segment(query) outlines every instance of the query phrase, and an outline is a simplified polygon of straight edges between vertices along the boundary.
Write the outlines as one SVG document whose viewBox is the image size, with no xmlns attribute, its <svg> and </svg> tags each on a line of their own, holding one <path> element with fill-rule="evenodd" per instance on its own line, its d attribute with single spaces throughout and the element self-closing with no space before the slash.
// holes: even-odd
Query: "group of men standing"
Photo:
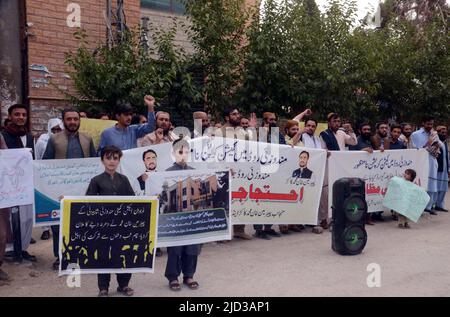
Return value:
<svg viewBox="0 0 450 317">
<path fill-rule="evenodd" d="M 257 120 L 255 113 L 244 118 L 236 107 L 223 111 L 223 123 L 212 127 L 207 112 L 194 112 L 195 127 L 190 137 L 209 135 L 229 137 L 244 140 L 251 140 L 317 149 L 328 150 L 328 156 L 333 154 L 329 151 L 366 151 L 372 154 L 374 150 L 389 150 L 425 148 L 429 154 L 429 180 L 427 190 L 431 198 L 425 211 L 435 215 L 437 211 L 447 211 L 444 207 L 445 194 L 448 188 L 450 165 L 447 141 L 447 128 L 443 126 L 434 127 L 434 118 L 424 117 L 421 129 L 414 132 L 412 124 L 388 124 L 384 122 L 377 123 L 373 134 L 371 124 L 365 122 L 359 126 L 358 138 L 349 123 L 343 123 L 338 113 L 330 113 L 327 118 L 328 128 L 318 136 L 315 134 L 318 124 L 310 109 L 304 111 L 291 120 L 287 121 L 282 133 L 274 129 L 278 127 L 278 118 L 275 113 L 267 112 L 263 113 L 260 134 L 256 132 Z M 79 132 L 81 114 L 73 108 L 65 109 L 62 113 L 62 121 L 58 119 L 49 120 L 48 133 L 40 137 L 35 150 L 33 138 L 27 129 L 28 110 L 26 106 L 20 105 L 11 106 L 8 110 L 9 123 L 0 134 L 0 149 L 30 148 L 34 158 L 46 160 L 51 159 L 70 159 L 96 157 L 104 147 L 113 146 L 123 151 L 139 147 L 177 141 L 186 136 L 174 134 L 169 112 L 160 111 L 155 113 L 155 99 L 151 96 L 145 96 L 144 101 L 147 107 L 147 122 L 143 124 L 131 124 L 134 110 L 129 104 L 122 104 L 115 108 L 114 112 L 117 123 L 102 132 L 98 149 L 95 149 L 91 136 Z M 0 210 L 0 267 L 4 259 L 6 244 L 11 241 L 12 235 L 11 228 L 20 228 L 21 259 L 36 261 L 36 257 L 26 252 L 31 240 L 33 217 L 31 205 Z M 329 227 L 328 204 L 328 165 L 327 163 L 319 208 L 318 225 L 312 231 L 318 233 Z M 280 226 L 280 233 L 274 230 L 271 225 L 254 225 L 255 237 L 268 240 L 292 232 L 299 232 L 305 228 L 301 225 L 290 225 Z M 54 269 L 59 268 L 59 226 L 52 226 L 53 239 Z M 175 269 L 167 271 L 173 281 L 172 271 L 179 274 L 184 253 L 177 249 L 170 261 Z M 151 151 L 144 152 L 143 159 L 148 171 L 154 171 L 156 166 L 156 153 Z M 233 237 L 247 240 L 253 239 L 245 231 L 245 225 L 234 225 Z M 381 220 L 383 215 L 374 212 L 372 219 L 368 218 L 367 223 L 372 225 L 372 220 Z M 148 174 L 144 174 L 138 179 L 141 190 Z M 0 269 L 0 280 L 8 279 L 7 274 Z M 196 256 L 201 251 L 196 249 Z M 304 122 L 303 128 L 298 124 Z"/>
</svg>

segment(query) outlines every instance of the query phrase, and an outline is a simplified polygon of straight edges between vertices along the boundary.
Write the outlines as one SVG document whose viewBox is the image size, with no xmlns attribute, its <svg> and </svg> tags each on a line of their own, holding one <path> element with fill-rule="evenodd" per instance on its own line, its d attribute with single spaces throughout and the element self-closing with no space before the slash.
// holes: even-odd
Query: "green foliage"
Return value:
<svg viewBox="0 0 450 317">
<path fill-rule="evenodd" d="M 450 111 L 450 74 L 448 28 L 448 6 L 441 1 L 420 1 L 419 8 L 425 18 L 409 19 L 402 0 L 387 0 L 383 6 L 381 27 L 373 29 L 364 25 L 356 26 L 356 1 L 330 0 L 325 11 L 320 12 L 314 0 L 266 0 L 263 14 L 253 8 L 246 7 L 243 0 L 183 0 L 187 14 L 187 23 L 183 25 L 175 21 L 171 29 L 163 31 L 154 26 L 149 53 L 137 40 L 137 32 L 129 32 L 123 41 L 110 47 L 100 46 L 93 51 L 82 31 L 77 34 L 82 43 L 79 49 L 67 56 L 67 64 L 73 68 L 72 77 L 78 92 L 77 103 L 83 105 L 88 101 L 91 109 L 109 109 L 119 101 L 129 102 L 141 108 L 144 94 L 152 94 L 163 102 L 163 107 L 184 124 L 191 121 L 191 111 L 204 108 L 218 119 L 223 109 L 232 105 L 240 107 L 244 112 L 274 111 L 283 117 L 290 117 L 310 107 L 323 122 L 328 112 L 336 111 L 353 122 L 392 118 L 397 120 L 418 122 L 422 113 L 431 113 L 448 122 Z M 194 48 L 192 53 L 174 45 L 175 33 L 181 30 L 186 32 Z"/>
</svg>

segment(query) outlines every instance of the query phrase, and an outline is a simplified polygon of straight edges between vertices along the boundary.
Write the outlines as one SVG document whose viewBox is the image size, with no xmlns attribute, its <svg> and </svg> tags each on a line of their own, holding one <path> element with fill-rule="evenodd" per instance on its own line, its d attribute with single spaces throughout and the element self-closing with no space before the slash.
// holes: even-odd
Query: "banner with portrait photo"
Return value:
<svg viewBox="0 0 450 317">
<path fill-rule="evenodd" d="M 332 188 L 335 181 L 341 178 L 348 177 L 362 178 L 365 182 L 366 201 L 368 206 L 368 212 L 383 211 L 383 200 L 387 190 L 390 179 L 395 176 L 402 177 L 406 169 L 412 169 L 416 171 L 417 175 L 414 183 L 419 186 L 426 189 L 428 185 L 428 152 L 424 149 L 412 149 L 408 150 L 388 150 L 383 152 L 375 151 L 371 154 L 364 151 L 332 151 L 329 160 L 329 215 L 331 215 L 332 199 Z"/>
<path fill-rule="evenodd" d="M 21 149 L 14 149 L 0 150 L 0 208 L 6 208 L 16 206 L 20 206 L 33 204 L 34 199 L 33 192 L 33 161 L 30 149 L 25 148 Z"/>
<path fill-rule="evenodd" d="M 226 138 L 217 138 L 209 138 L 195 139 L 191 141 L 191 163 L 193 167 L 198 168 L 206 163 L 208 168 L 219 169 L 228 168 L 231 172 L 232 181 L 231 182 L 232 200 L 230 209 L 232 224 L 316 224 L 325 168 L 326 156 L 326 151 L 313 149 Z"/>
<path fill-rule="evenodd" d="M 83 196 L 78 197 L 65 197 L 61 202 L 61 224 L 59 248 L 59 257 L 61 261 L 58 275 L 66 275 L 75 272 L 82 274 L 107 273 L 134 273 L 141 272 L 154 273 L 154 253 L 157 241 L 158 201 L 156 197 L 115 196 Z"/>
<path fill-rule="evenodd" d="M 45 226 L 59 224 L 60 216 L 60 200 L 61 196 L 79 196 L 84 195 L 92 178 L 104 172 L 104 167 L 99 158 L 87 158 L 83 159 L 42 160 L 33 161 L 35 190 L 34 188 L 35 198 L 34 226 Z"/>
<path fill-rule="evenodd" d="M 145 195 L 145 183 L 148 176 L 155 172 L 162 172 L 174 164 L 171 156 L 172 148 L 171 142 L 158 145 L 144 147 L 123 151 L 123 156 L 120 163 L 120 168 L 119 172 L 127 176 L 134 190 L 136 195 L 140 196 Z"/>
<path fill-rule="evenodd" d="M 231 239 L 231 227 L 229 215 L 230 203 L 230 176 L 228 170 L 190 170 L 171 171 L 151 173 L 146 183 L 147 195 L 157 195 L 159 200 L 158 247 L 164 247 L 197 244 Z"/>
</svg>

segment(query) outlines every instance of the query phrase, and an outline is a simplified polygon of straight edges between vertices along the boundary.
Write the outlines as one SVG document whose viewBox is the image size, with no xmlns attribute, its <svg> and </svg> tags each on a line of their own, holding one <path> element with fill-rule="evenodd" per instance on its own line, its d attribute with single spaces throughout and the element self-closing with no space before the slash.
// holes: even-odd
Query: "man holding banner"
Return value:
<svg viewBox="0 0 450 317">
<path fill-rule="evenodd" d="M 80 125 L 80 115 L 78 111 L 69 107 L 68 109 L 63 110 L 62 116 L 64 129 L 61 133 L 51 135 L 42 159 L 44 160 L 57 159 L 72 159 L 92 157 L 96 157 L 96 152 L 91 137 L 79 131 Z M 53 252 L 56 259 L 53 265 L 53 269 L 57 270 L 60 262 L 58 249 L 59 243 L 59 224 L 51 226 L 53 237 Z"/>
<path fill-rule="evenodd" d="M 10 122 L 2 132 L 6 145 L 10 149 L 16 149 L 25 148 L 30 149 L 34 160 L 34 140 L 27 128 L 28 114 L 28 107 L 21 104 L 15 104 L 8 108 L 8 118 Z M 22 250 L 13 250 L 16 252 L 15 256 L 35 263 L 37 260 L 35 256 L 28 253 L 27 250 L 30 244 L 32 238 L 33 216 L 33 210 L 32 205 L 21 205 L 23 206 L 13 207 L 12 212 L 12 224 L 13 228 L 20 228 L 20 230 L 14 230 L 14 241 L 21 240 L 21 246 Z M 13 212 L 17 208 L 17 214 Z M 17 253 L 21 251 L 20 255 Z"/>
<path fill-rule="evenodd" d="M 9 281 L 9 275 L 1 269 L 2 264 L 3 264 L 6 247 L 8 241 L 11 236 L 10 216 L 11 214 L 9 208 L 0 209 L 0 281 Z M 0 133 L 0 149 L 8 149 L 2 135 Z"/>
</svg>

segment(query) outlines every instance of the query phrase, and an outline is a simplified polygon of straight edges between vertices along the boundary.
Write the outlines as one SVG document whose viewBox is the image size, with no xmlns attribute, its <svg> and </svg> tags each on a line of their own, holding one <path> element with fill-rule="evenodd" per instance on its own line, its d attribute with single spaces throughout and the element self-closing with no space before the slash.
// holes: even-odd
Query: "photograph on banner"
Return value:
<svg viewBox="0 0 450 317">
<path fill-rule="evenodd" d="M 383 211 L 383 200 L 387 190 L 390 179 L 395 176 L 402 177 L 406 169 L 413 169 L 418 173 L 414 183 L 422 188 L 426 189 L 428 185 L 428 152 L 424 149 L 417 150 L 411 149 L 409 150 L 388 150 L 383 152 L 375 151 L 371 154 L 364 151 L 332 151 L 328 160 L 329 166 L 329 215 L 331 215 L 332 199 L 332 189 L 334 182 L 344 177 L 355 177 L 363 179 L 365 183 L 366 200 L 369 212 Z"/>
<path fill-rule="evenodd" d="M 388 209 L 396 212 L 417 223 L 417 222 L 424 211 L 430 199 L 430 197 L 424 188 L 420 187 L 415 184 L 400 177 L 395 176 L 389 181 L 386 194 L 383 200 L 383 206 Z"/>
<path fill-rule="evenodd" d="M 84 133 L 92 137 L 95 149 L 98 149 L 101 133 L 106 129 L 113 126 L 118 122 L 114 120 L 105 120 L 85 118 L 81 118 L 80 121 L 80 126 L 79 131 Z"/>
<path fill-rule="evenodd" d="M 204 170 L 185 170 L 161 172 L 155 173 L 148 178 L 146 184 L 147 195 L 158 195 L 159 201 L 158 247 L 164 247 L 197 244 L 231 239 L 231 227 L 229 214 L 230 206 L 230 176 L 228 170 Z"/>
<path fill-rule="evenodd" d="M 164 171 L 173 165 L 172 152 L 172 143 L 165 143 L 163 144 L 139 148 L 123 151 L 123 156 L 120 163 L 120 172 L 128 177 L 135 193 L 138 196 L 145 195 L 145 183 L 148 177 L 154 173 Z"/>
<path fill-rule="evenodd" d="M 0 208 L 4 208 L 16 206 L 20 206 L 33 204 L 34 199 L 33 190 L 34 186 L 33 181 L 33 159 L 30 149 L 25 148 L 21 149 L 14 149 L 0 150 Z"/>
<path fill-rule="evenodd" d="M 158 201 L 157 197 L 115 196 L 78 196 L 76 197 L 65 197 L 61 202 L 61 224 L 59 250 L 60 265 L 59 270 L 59 275 L 65 275 L 70 274 L 74 271 L 81 274 L 108 273 L 134 273 L 141 272 L 154 273 L 154 253 L 157 241 Z"/>
<path fill-rule="evenodd" d="M 59 224 L 60 212 L 60 196 L 77 196 L 84 195 L 92 178 L 104 172 L 104 167 L 99 158 L 85 158 L 83 159 L 42 160 L 33 161 L 34 177 L 35 208 L 34 217 L 34 225 L 38 227 Z"/>
<path fill-rule="evenodd" d="M 226 138 L 213 138 L 205 140 L 192 140 L 192 167 L 202 166 L 206 162 L 210 169 L 226 168 L 230 170 L 232 179 L 231 184 L 232 199 L 230 212 L 232 224 L 317 224 L 318 211 L 324 175 L 326 156 L 326 151 L 314 149 L 288 146 Z"/>
</svg>

